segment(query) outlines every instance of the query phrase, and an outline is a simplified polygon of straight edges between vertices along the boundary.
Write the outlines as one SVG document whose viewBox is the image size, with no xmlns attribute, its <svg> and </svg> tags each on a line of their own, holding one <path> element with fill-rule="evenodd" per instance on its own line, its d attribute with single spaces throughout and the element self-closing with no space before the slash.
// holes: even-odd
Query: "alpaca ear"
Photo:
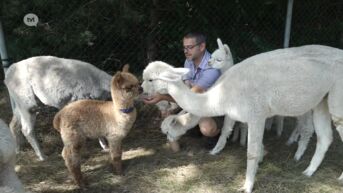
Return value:
<svg viewBox="0 0 343 193">
<path fill-rule="evenodd" d="M 124 79 L 122 75 L 121 76 L 121 72 L 118 71 L 114 76 L 113 79 L 112 83 L 118 88 L 120 88 L 120 85 L 123 83 Z"/>
<path fill-rule="evenodd" d="M 129 72 L 129 64 L 125 64 L 122 69 L 122 72 Z"/>
<path fill-rule="evenodd" d="M 226 54 L 231 56 L 232 58 L 232 56 L 229 46 L 226 44 L 224 44 L 224 49 Z"/>
<path fill-rule="evenodd" d="M 222 42 L 219 37 L 218 39 L 217 37 L 217 42 L 219 50 L 220 49 L 224 49 L 224 47 Z"/>
<path fill-rule="evenodd" d="M 224 46 L 224 47 L 226 55 L 227 56 L 228 56 L 232 66 L 234 63 L 233 58 L 229 47 L 226 43 Z"/>
<path fill-rule="evenodd" d="M 162 80 L 174 82 L 172 81 L 178 81 L 182 79 L 182 75 L 183 76 L 189 72 L 189 69 L 185 68 L 174 68 L 170 71 L 165 71 L 161 73 L 158 77 L 158 78 Z"/>
</svg>

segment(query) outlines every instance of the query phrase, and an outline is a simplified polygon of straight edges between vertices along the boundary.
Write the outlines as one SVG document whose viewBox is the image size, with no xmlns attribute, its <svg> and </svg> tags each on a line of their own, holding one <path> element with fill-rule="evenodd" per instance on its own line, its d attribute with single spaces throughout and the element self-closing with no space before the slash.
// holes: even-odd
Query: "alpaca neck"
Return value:
<svg viewBox="0 0 343 193">
<path fill-rule="evenodd" d="M 125 111 L 125 109 L 130 109 L 134 107 L 134 101 L 130 99 L 126 100 L 123 100 L 123 99 L 119 97 L 120 98 L 114 99 L 113 97 L 113 102 L 115 109 L 119 109 L 121 112 L 121 110 Z"/>
<path fill-rule="evenodd" d="M 230 57 L 230 59 L 228 59 L 224 62 L 226 63 L 224 64 L 222 69 L 220 70 L 223 72 L 227 71 L 227 70 L 233 66 L 233 61 Z"/>
<path fill-rule="evenodd" d="M 214 101 L 218 99 L 213 95 L 215 92 L 209 93 L 211 92 L 200 93 L 202 94 L 192 92 L 182 81 L 172 83 L 168 83 L 168 92 L 175 100 L 180 107 L 188 112 L 201 117 L 214 116 L 222 115 L 224 114 L 218 107 L 216 102 Z"/>
<path fill-rule="evenodd" d="M 117 91 L 112 89 L 111 94 L 114 107 L 115 111 L 119 111 L 125 113 L 129 113 L 133 111 L 134 105 L 134 100 L 129 98 L 127 99 L 124 97 L 122 97 L 120 91 Z"/>
</svg>

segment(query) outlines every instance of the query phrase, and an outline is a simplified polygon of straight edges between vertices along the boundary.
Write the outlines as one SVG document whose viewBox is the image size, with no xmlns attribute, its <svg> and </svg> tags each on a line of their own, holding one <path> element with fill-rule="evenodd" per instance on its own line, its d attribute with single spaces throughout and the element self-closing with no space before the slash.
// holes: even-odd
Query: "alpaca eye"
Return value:
<svg viewBox="0 0 343 193">
<path fill-rule="evenodd" d="M 150 82 L 151 82 L 154 80 L 152 79 L 147 80 Z"/>
<path fill-rule="evenodd" d="M 221 62 L 223 60 L 221 59 L 215 59 L 219 62 Z"/>
</svg>

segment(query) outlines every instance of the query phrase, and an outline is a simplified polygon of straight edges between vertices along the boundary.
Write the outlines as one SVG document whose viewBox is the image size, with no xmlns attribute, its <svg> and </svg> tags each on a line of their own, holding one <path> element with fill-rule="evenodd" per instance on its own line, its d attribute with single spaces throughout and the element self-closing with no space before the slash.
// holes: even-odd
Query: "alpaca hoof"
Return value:
<svg viewBox="0 0 343 193">
<path fill-rule="evenodd" d="M 294 160 L 297 162 L 301 159 L 302 155 L 295 154 L 297 155 L 294 156 Z"/>
<path fill-rule="evenodd" d="M 47 155 L 46 157 L 43 153 L 42 155 L 39 155 L 38 158 L 39 161 L 45 161 L 47 159 Z"/>
<path fill-rule="evenodd" d="M 250 191 L 246 188 L 244 186 L 242 187 L 239 189 L 238 188 L 238 192 L 248 193 L 252 193 L 251 189 Z"/>
<path fill-rule="evenodd" d="M 212 155 L 216 155 L 221 151 L 219 150 L 218 150 L 214 148 L 215 149 L 213 149 L 208 153 Z"/>
<path fill-rule="evenodd" d="M 170 147 L 173 152 L 175 153 L 180 151 L 180 146 L 178 142 L 176 141 L 170 141 L 169 144 Z"/>
<path fill-rule="evenodd" d="M 308 168 L 302 173 L 308 177 L 311 177 L 313 175 L 314 171 Z"/>
<path fill-rule="evenodd" d="M 78 185 L 79 189 L 83 190 L 84 191 L 88 189 L 88 182 L 86 181 L 81 181 Z"/>
<path fill-rule="evenodd" d="M 343 172 L 340 177 L 338 179 L 342 184 L 343 182 Z"/>
<path fill-rule="evenodd" d="M 286 143 L 287 147 L 288 146 L 292 145 L 295 141 L 291 140 L 288 140 Z"/>
</svg>

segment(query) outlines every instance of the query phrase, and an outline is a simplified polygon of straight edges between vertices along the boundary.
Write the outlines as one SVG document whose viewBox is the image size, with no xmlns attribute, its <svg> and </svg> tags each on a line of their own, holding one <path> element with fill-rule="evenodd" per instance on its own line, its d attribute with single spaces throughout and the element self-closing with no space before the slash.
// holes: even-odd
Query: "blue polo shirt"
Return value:
<svg viewBox="0 0 343 193">
<path fill-rule="evenodd" d="M 189 81 L 190 82 L 192 86 L 196 85 L 206 90 L 214 84 L 221 74 L 220 70 L 218 69 L 213 68 L 208 65 L 208 62 L 211 57 L 211 54 L 206 50 L 201 62 L 198 67 L 195 66 L 193 61 L 191 60 L 186 60 L 184 64 L 184 67 L 190 69 L 190 72 L 183 77 L 184 82 L 185 81 Z"/>
</svg>

